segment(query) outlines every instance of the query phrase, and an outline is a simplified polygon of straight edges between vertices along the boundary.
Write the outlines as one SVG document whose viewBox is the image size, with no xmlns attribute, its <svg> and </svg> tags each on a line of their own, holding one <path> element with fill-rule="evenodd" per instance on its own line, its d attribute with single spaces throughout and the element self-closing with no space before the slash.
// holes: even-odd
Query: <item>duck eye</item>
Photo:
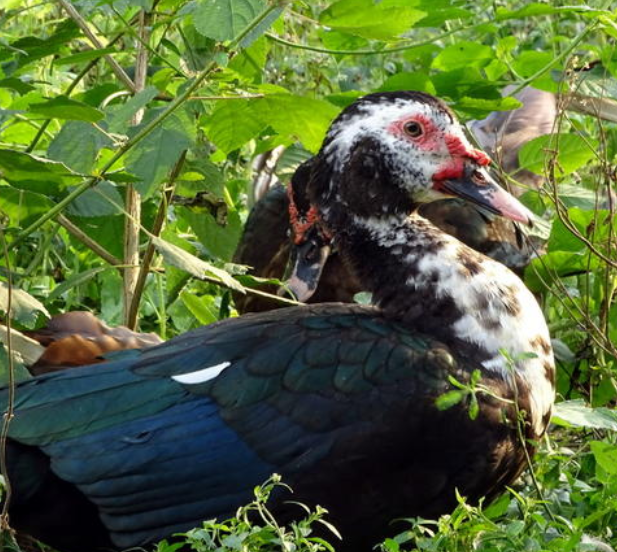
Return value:
<svg viewBox="0 0 617 552">
<path fill-rule="evenodd" d="M 404 124 L 404 130 L 407 135 L 413 138 L 417 138 L 423 134 L 423 128 L 418 122 L 414 121 L 409 121 Z"/>
</svg>

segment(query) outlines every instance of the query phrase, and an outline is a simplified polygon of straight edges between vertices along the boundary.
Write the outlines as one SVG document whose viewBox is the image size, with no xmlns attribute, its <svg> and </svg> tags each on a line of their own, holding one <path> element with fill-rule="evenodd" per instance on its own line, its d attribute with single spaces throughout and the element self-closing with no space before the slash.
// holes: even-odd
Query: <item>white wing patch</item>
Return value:
<svg viewBox="0 0 617 552">
<path fill-rule="evenodd" d="M 212 366 L 196 371 L 172 376 L 172 379 L 180 383 L 193 385 L 203 383 L 216 377 L 226 368 L 231 365 L 231 362 L 227 361 Z"/>
</svg>

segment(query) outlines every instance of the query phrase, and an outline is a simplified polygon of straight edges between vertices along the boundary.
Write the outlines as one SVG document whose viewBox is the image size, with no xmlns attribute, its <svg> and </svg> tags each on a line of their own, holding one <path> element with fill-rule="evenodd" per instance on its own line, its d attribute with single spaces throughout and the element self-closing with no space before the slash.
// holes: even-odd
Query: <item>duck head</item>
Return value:
<svg viewBox="0 0 617 552">
<path fill-rule="evenodd" d="M 297 183 L 293 186 L 291 199 L 298 198 L 304 206 L 305 221 L 310 218 L 314 222 L 295 234 L 296 258 L 289 286 L 302 301 L 308 299 L 317 286 L 322 264 L 327 259 L 331 236 L 347 232 L 354 223 L 391 224 L 395 221 L 402 221 L 421 204 L 452 197 L 460 198 L 477 205 L 488 211 L 525 224 L 531 224 L 533 214 L 499 185 L 487 169 L 491 158 L 470 144 L 452 111 L 440 100 L 428 94 L 410 91 L 369 94 L 359 99 L 342 111 L 332 124 L 318 155 L 303 166 L 305 191 Z"/>
</svg>

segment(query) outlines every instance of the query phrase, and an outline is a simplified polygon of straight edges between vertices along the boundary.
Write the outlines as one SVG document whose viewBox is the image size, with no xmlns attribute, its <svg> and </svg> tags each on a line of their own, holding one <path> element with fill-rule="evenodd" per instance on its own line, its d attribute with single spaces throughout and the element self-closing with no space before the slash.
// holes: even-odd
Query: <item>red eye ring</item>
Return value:
<svg viewBox="0 0 617 552">
<path fill-rule="evenodd" d="M 408 121 L 403 125 L 403 129 L 406 134 L 412 138 L 417 138 L 421 136 L 424 132 L 423 126 L 419 122 L 411 120 L 413 121 Z"/>
</svg>

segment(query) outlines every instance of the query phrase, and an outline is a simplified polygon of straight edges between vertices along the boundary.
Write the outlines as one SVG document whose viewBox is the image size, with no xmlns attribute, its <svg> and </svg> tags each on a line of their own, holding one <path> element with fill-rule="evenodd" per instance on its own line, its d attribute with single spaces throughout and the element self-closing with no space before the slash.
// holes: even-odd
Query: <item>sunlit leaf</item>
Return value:
<svg viewBox="0 0 617 552">
<path fill-rule="evenodd" d="M 62 162 L 75 171 L 86 174 L 91 171 L 100 149 L 111 145 L 111 140 L 97 127 L 88 123 L 80 121 L 68 121 L 50 143 L 47 153 L 50 159 Z"/>
<path fill-rule="evenodd" d="M 193 15 L 193 21 L 196 29 L 204 36 L 220 41 L 231 40 L 238 36 L 257 15 L 262 11 L 264 4 L 262 0 L 198 0 Z"/>
<path fill-rule="evenodd" d="M 433 68 L 446 71 L 460 68 L 461 64 L 461 59 L 464 59 L 466 67 L 482 67 L 488 64 L 495 56 L 492 48 L 488 46 L 475 42 L 467 41 L 457 41 L 456 43 L 443 49 L 433 60 Z"/>
<path fill-rule="evenodd" d="M 255 102 L 250 100 L 219 101 L 205 123 L 205 131 L 212 142 L 221 150 L 228 153 L 242 146 L 255 137 L 265 128 L 267 123 L 263 119 L 259 109 Z"/>
<path fill-rule="evenodd" d="M 519 152 L 519 162 L 521 167 L 537 174 L 543 175 L 548 164 L 553 158 L 556 162 L 555 169 L 557 176 L 563 176 L 571 173 L 581 168 L 596 156 L 596 142 L 592 139 L 575 134 L 555 134 L 541 136 L 530 141 L 523 146 Z"/>
<path fill-rule="evenodd" d="M 328 27 L 347 33 L 370 39 L 388 40 L 396 37 L 408 30 L 425 16 L 426 12 L 416 9 L 397 1 L 385 0 L 378 2 L 371 0 L 339 0 L 322 12 L 320 18 L 320 22 Z"/>
<path fill-rule="evenodd" d="M 175 266 L 198 278 L 202 278 L 207 275 L 213 276 L 221 281 L 227 286 L 237 291 L 244 292 L 243 286 L 238 282 L 228 273 L 197 257 L 175 245 L 172 244 L 160 238 L 152 237 L 153 243 L 166 262 Z"/>
<path fill-rule="evenodd" d="M 189 124 L 186 115 L 177 113 L 168 117 L 162 124 L 158 126 L 145 138 L 126 155 L 126 168 L 142 181 L 135 186 L 141 194 L 146 197 L 150 196 L 156 188 L 167 176 L 184 151 L 193 143 L 195 130 L 193 125 Z M 133 132 L 140 128 L 145 122 L 139 127 L 133 127 Z"/>
</svg>

